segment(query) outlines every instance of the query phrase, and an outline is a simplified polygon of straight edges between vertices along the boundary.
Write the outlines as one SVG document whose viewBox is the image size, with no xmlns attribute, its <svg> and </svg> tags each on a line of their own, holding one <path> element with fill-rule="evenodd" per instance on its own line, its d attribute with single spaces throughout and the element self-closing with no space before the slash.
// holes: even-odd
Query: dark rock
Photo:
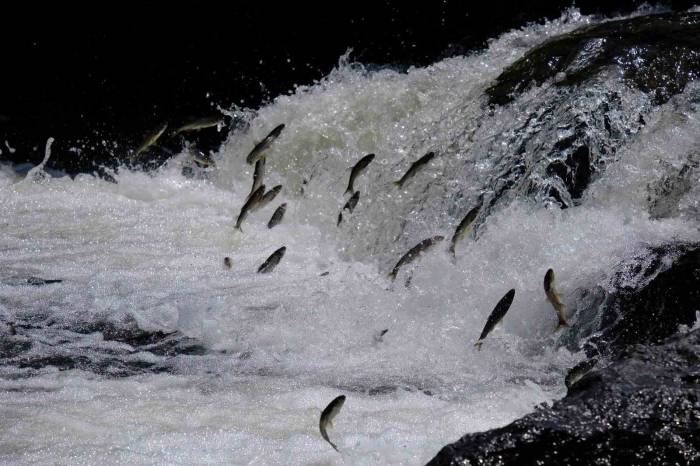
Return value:
<svg viewBox="0 0 700 466">
<path fill-rule="evenodd" d="M 585 346 L 589 354 L 615 354 L 631 344 L 657 344 L 675 333 L 681 325 L 691 326 L 696 321 L 696 311 L 700 310 L 700 244 L 678 244 L 647 248 L 631 260 L 621 265 L 614 275 L 611 284 L 613 292 L 598 298 L 597 311 L 598 319 L 578 317 L 584 324 L 573 330 L 579 341 L 591 335 Z"/>
<path fill-rule="evenodd" d="M 652 218 L 664 218 L 677 216 L 680 213 L 679 208 L 679 201 L 695 186 L 697 177 L 697 171 L 700 166 L 700 154 L 696 153 L 690 153 L 686 162 L 682 164 L 680 168 L 668 166 L 669 173 L 649 186 L 649 194 L 648 198 L 649 210 Z"/>
<path fill-rule="evenodd" d="M 34 370 L 25 375 L 30 376 L 42 369 L 49 367 L 65 370 L 77 369 L 111 377 L 123 377 L 146 373 L 173 372 L 177 369 L 169 363 L 169 358 L 179 355 L 204 355 L 208 351 L 196 340 L 182 335 L 177 332 L 148 331 L 139 327 L 133 316 L 128 315 L 119 321 L 87 320 L 76 325 L 65 321 L 51 322 L 44 326 L 28 325 L 21 323 L 7 323 L 19 329 L 18 335 L 0 336 L 0 365 Z M 103 335 L 92 345 L 94 334 Z M 109 341 L 124 345 L 109 345 Z"/>
<path fill-rule="evenodd" d="M 676 13 L 674 14 L 652 15 L 602 23 L 582 28 L 547 41 L 532 50 L 505 70 L 487 91 L 491 104 L 505 104 L 511 102 L 516 95 L 534 84 L 539 85 L 548 80 L 553 80 L 557 86 L 571 86 L 580 84 L 596 75 L 604 68 L 619 67 L 627 83 L 651 95 L 657 104 L 665 102 L 671 97 L 683 91 L 687 83 L 700 76 L 700 13 Z"/>
<path fill-rule="evenodd" d="M 588 355 L 600 354 L 613 361 L 606 367 L 595 366 L 594 359 L 582 362 L 567 375 L 568 395 L 548 409 L 541 409 L 503 428 L 465 436 L 457 442 L 444 448 L 429 464 L 434 465 L 472 464 L 485 465 L 589 464 L 682 465 L 700 464 L 700 330 L 677 335 L 680 325 L 692 326 L 700 306 L 700 244 L 672 244 L 647 248 L 617 268 L 608 286 L 586 291 L 578 298 L 577 323 L 568 333 L 572 345 L 585 340 Z"/>
<path fill-rule="evenodd" d="M 576 384 L 566 397 L 549 408 L 541 409 L 503 428 L 467 435 L 455 443 L 444 447 L 428 465 L 496 465 L 500 466 L 621 464 L 630 465 L 700 465 L 700 398 L 697 383 L 700 373 L 700 329 L 688 334 L 675 336 L 660 346 L 652 347 L 640 345 L 630 348 L 605 369 L 592 371 Z"/>
</svg>

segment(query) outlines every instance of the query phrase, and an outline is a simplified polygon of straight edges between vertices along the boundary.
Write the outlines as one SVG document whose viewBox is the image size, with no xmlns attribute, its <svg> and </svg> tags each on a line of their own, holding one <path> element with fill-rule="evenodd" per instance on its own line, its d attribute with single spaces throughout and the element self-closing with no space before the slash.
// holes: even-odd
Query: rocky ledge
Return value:
<svg viewBox="0 0 700 466">
<path fill-rule="evenodd" d="M 588 356 L 603 356 L 608 364 L 590 371 L 571 386 L 566 397 L 549 407 L 539 408 L 533 413 L 503 428 L 468 435 L 442 449 L 428 465 L 534 465 L 555 464 L 578 465 L 600 464 L 663 465 L 691 465 L 700 463 L 700 329 L 679 331 L 692 325 L 700 308 L 700 244 L 674 244 L 661 247 L 649 247 L 619 266 L 610 280 L 609 293 L 605 293 L 602 287 L 585 292 L 578 301 L 586 305 L 577 311 L 579 321 L 589 323 L 571 329 L 569 337 L 574 341 L 584 341 Z"/>
<path fill-rule="evenodd" d="M 685 465 L 700 464 L 700 399 L 698 387 L 700 380 L 700 329 L 672 337 L 660 346 L 634 346 L 625 351 L 608 367 L 588 373 L 571 389 L 566 397 L 549 408 L 541 409 L 505 427 L 482 433 L 471 434 L 442 449 L 429 465 L 582 465 Z"/>
</svg>

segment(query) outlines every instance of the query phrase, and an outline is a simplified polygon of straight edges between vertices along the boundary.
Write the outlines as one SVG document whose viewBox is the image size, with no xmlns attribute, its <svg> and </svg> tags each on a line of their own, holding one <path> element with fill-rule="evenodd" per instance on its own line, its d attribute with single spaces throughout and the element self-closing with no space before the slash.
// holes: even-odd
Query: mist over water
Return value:
<svg viewBox="0 0 700 466">
<path fill-rule="evenodd" d="M 505 67 L 548 38 L 597 21 L 569 10 L 560 19 L 504 34 L 479 53 L 404 72 L 369 70 L 346 55 L 325 80 L 278 99 L 255 112 L 233 108 L 249 124 L 233 132 L 215 158 L 217 167 L 183 176 L 189 154 L 181 154 L 153 174 L 120 169 L 113 184 L 93 177 L 24 177 L 7 165 L 0 168 L 0 199 L 5 213 L 0 221 L 0 318 L 24 323 L 15 339 L 37 357 L 80 358 L 104 363 L 104 372 L 25 365 L 20 358 L 6 360 L 0 370 L 0 461 L 10 464 L 422 464 L 460 435 L 503 425 L 565 394 L 564 373 L 583 357 L 568 329 L 554 333 L 557 318 L 541 287 L 545 271 L 552 267 L 572 324 L 577 324 L 580 290 L 607 284 L 611 269 L 647 244 L 699 239 L 700 195 L 697 182 L 674 187 L 673 201 L 653 202 L 664 182 L 698 159 L 700 87 L 694 84 L 659 108 L 652 107 L 646 94 L 630 88 L 612 71 L 584 90 L 565 92 L 549 83 L 530 89 L 509 106 L 488 108 L 484 92 Z M 572 118 L 590 122 L 589 142 L 603 165 L 584 194 L 563 211 L 546 195 L 556 181 L 545 172 L 547 148 L 569 135 Z M 276 201 L 248 217 L 241 234 L 232 227 L 250 189 L 253 169 L 244 159 L 254 145 L 280 122 L 287 126 L 267 153 L 265 186 L 284 185 Z M 184 335 L 197 347 L 190 352 L 147 351 L 87 329 L 105 322 L 114 327 Z M 361 192 L 357 208 L 336 226 L 351 166 L 368 152 L 377 156 L 354 186 Z M 458 244 L 455 264 L 446 252 L 453 229 L 482 196 L 486 201 L 476 232 Z M 439 233 L 448 239 L 399 273 L 395 283 L 386 278 L 393 265 L 413 244 Z M 505 319 L 477 351 L 473 346 L 495 304 L 512 287 L 517 294 Z M 348 397 L 329 434 L 342 453 L 332 450 L 318 433 L 318 416 L 327 403 L 341 393 Z M 391 184 L 428 150 L 438 156 L 400 189 Z M 600 105 L 615 93 L 616 117 L 606 123 L 620 134 L 612 139 L 603 121 L 595 121 Z M 256 274 L 257 267 L 281 245 L 288 251 L 272 274 Z M 46 286 L 16 286 L 12 280 L 26 275 L 64 281 Z M 266 222 L 281 202 L 289 204 L 282 224 L 270 230 Z M 157 367 L 124 378 L 134 367 Z M 232 258 L 232 269 L 222 266 L 225 255 Z M 388 328 L 381 342 L 374 336 Z"/>
</svg>

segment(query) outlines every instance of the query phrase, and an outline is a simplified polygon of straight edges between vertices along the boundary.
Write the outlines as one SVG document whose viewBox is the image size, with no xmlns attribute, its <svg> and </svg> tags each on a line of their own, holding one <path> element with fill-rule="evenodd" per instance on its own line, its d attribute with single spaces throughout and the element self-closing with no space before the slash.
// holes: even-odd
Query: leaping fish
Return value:
<svg viewBox="0 0 700 466">
<path fill-rule="evenodd" d="M 241 225 L 249 213 L 253 211 L 256 206 L 260 203 L 265 191 L 265 186 L 261 185 L 255 192 L 251 194 L 242 207 L 236 222 L 235 228 L 242 231 L 241 229 Z"/>
<path fill-rule="evenodd" d="M 258 268 L 257 273 L 267 273 L 272 272 L 279 263 L 284 255 L 287 247 L 283 246 L 271 254 L 262 265 Z"/>
<path fill-rule="evenodd" d="M 547 270 L 544 279 L 544 289 L 547 297 L 557 313 L 558 319 L 557 329 L 563 326 L 569 326 L 569 325 L 565 318 L 565 307 L 560 298 L 554 286 L 555 276 L 552 268 Z"/>
<path fill-rule="evenodd" d="M 345 395 L 340 395 L 331 401 L 321 414 L 319 423 L 319 427 L 322 437 L 337 451 L 339 451 L 337 447 L 329 438 L 327 432 L 327 428 L 332 426 L 332 422 L 335 417 L 340 411 L 345 401 L 346 397 Z"/>
<path fill-rule="evenodd" d="M 168 126 L 167 122 L 161 126 L 153 132 L 149 133 L 146 137 L 144 141 L 135 152 L 134 157 L 139 155 L 151 146 L 154 145 L 166 130 Z"/>
<path fill-rule="evenodd" d="M 263 182 L 266 161 L 265 158 L 262 158 L 256 161 L 253 175 L 253 184 L 250 191 L 249 198 L 255 190 L 257 190 Z"/>
<path fill-rule="evenodd" d="M 454 258 L 456 254 L 455 250 L 457 242 L 461 240 L 465 236 L 469 230 L 472 224 L 478 215 L 481 205 L 478 205 L 470 210 L 465 216 L 457 227 L 452 237 L 450 246 L 449 251 L 453 258 Z"/>
<path fill-rule="evenodd" d="M 268 223 L 268 229 L 270 229 L 277 225 L 281 222 L 286 211 L 287 204 L 283 203 L 275 210 L 273 214 Z"/>
<path fill-rule="evenodd" d="M 354 191 L 354 182 L 357 177 L 362 173 L 373 160 L 376 156 L 373 154 L 368 154 L 362 158 L 352 167 L 347 189 L 346 188 L 345 194 L 350 193 Z"/>
<path fill-rule="evenodd" d="M 282 185 L 278 185 L 265 192 L 258 203 L 252 207 L 251 212 L 256 211 L 263 208 L 267 205 L 272 202 L 282 189 Z"/>
<path fill-rule="evenodd" d="M 389 278 L 393 281 L 396 277 L 398 272 L 402 266 L 410 263 L 431 247 L 444 239 L 444 236 L 434 236 L 434 237 L 426 239 L 417 244 L 401 257 L 389 274 Z"/>
<path fill-rule="evenodd" d="M 484 328 L 478 340 L 475 345 L 479 351 L 484 339 L 494 328 L 498 324 L 499 324 L 511 306 L 515 294 L 515 290 L 511 289 L 501 298 L 488 318 Z"/>
<path fill-rule="evenodd" d="M 598 362 L 598 358 L 594 358 L 582 361 L 570 370 L 565 377 L 565 385 L 569 390 L 574 385 L 589 372 L 590 372 L 593 368 Z"/>
<path fill-rule="evenodd" d="M 425 165 L 429 162 L 434 158 L 435 154 L 434 152 L 429 152 L 423 156 L 419 159 L 413 163 L 406 173 L 402 176 L 400 180 L 393 183 L 399 187 L 402 187 L 405 182 L 416 174 L 421 167 Z"/>
<path fill-rule="evenodd" d="M 196 119 L 182 125 L 174 130 L 173 129 L 172 135 L 176 135 L 182 132 L 195 131 L 216 126 L 217 126 L 223 122 L 223 117 L 219 115 L 213 115 Z"/>
<path fill-rule="evenodd" d="M 249 165 L 265 156 L 263 154 L 264 152 L 281 133 L 285 126 L 284 124 L 281 124 L 276 127 L 261 141 L 255 146 L 246 158 L 246 161 Z"/>
</svg>

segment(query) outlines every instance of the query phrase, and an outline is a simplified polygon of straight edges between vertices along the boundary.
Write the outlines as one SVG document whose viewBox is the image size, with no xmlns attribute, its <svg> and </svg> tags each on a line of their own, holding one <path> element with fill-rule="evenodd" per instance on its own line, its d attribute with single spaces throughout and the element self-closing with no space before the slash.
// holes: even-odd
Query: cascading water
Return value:
<svg viewBox="0 0 700 466">
<path fill-rule="evenodd" d="M 615 265 L 649 243 L 699 240 L 698 144 L 700 87 L 694 84 L 658 108 L 611 69 L 583 89 L 558 88 L 550 81 L 526 91 L 507 106 L 490 106 L 484 93 L 504 68 L 545 39 L 598 21 L 571 11 L 558 20 L 504 34 L 482 52 L 406 71 L 371 71 L 345 57 L 327 78 L 255 111 L 231 110 L 249 124 L 231 133 L 213 168 L 183 177 L 188 154 L 179 155 L 153 174 L 120 169 L 114 184 L 88 176 L 23 179 L 8 165 L 1 170 L 0 316 L 6 324 L 0 371 L 0 460 L 7 463 L 134 464 L 421 464 L 461 434 L 501 426 L 565 394 L 564 373 L 583 357 L 575 349 L 590 313 L 569 316 L 575 329 L 553 333 L 558 319 L 543 293 L 542 279 L 549 266 L 557 272 L 557 286 L 570 313 L 586 307 L 579 291 L 606 284 Z M 233 230 L 234 219 L 250 190 L 253 169 L 244 160 L 253 145 L 281 122 L 287 127 L 267 153 L 266 186 L 285 186 L 274 203 L 248 217 L 241 233 Z M 421 240 L 439 234 L 449 237 L 463 215 L 484 199 L 476 233 L 458 244 L 455 264 L 442 244 L 403 270 L 393 284 L 385 276 L 401 255 Z M 377 156 L 354 186 L 361 192 L 357 208 L 336 226 L 351 166 L 368 152 Z M 509 288 L 516 288 L 515 300 L 503 323 L 477 352 L 473 345 L 494 305 Z M 568 180 L 555 167 L 575 152 L 559 149 L 574 137 L 585 140 L 590 171 Z M 341 393 L 348 398 L 330 433 L 342 454 L 331 449 L 318 434 L 318 416 L 328 402 Z M 416 158 L 434 150 L 438 156 L 400 189 L 393 185 Z M 281 245 L 288 251 L 272 274 L 256 274 L 256 268 Z M 62 278 L 63 283 L 18 287 L 15 277 Z M 270 230 L 266 221 L 281 201 L 289 204 L 282 224 Z M 232 258 L 232 269 L 222 266 L 225 255 Z"/>
</svg>

